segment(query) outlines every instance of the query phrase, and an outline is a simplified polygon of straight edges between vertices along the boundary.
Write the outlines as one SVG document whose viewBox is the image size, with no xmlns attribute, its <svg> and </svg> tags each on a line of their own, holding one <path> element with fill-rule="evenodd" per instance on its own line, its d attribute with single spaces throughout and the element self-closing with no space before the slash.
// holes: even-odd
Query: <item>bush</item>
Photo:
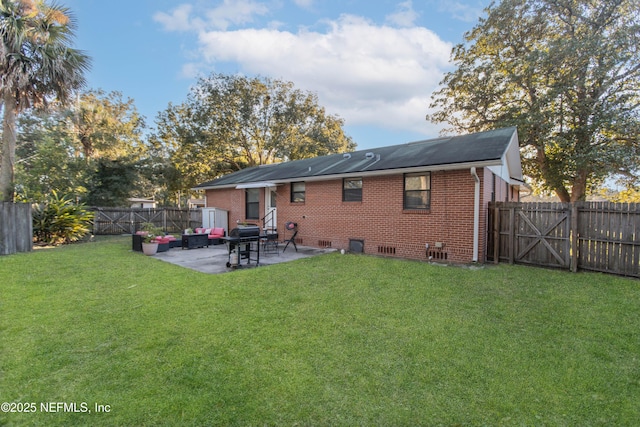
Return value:
<svg viewBox="0 0 640 427">
<path fill-rule="evenodd" d="M 157 227 L 152 223 L 148 222 L 141 225 L 141 231 L 145 232 L 143 239 L 144 242 L 147 243 L 154 241 L 155 237 L 160 236 L 164 236 L 164 233 L 161 227 Z"/>
<path fill-rule="evenodd" d="M 94 216 L 93 212 L 86 210 L 84 206 L 75 204 L 65 196 L 60 198 L 55 191 L 49 195 L 44 203 L 34 205 L 33 212 L 33 230 L 34 240 L 36 244 L 58 245 L 77 241 L 86 235 L 91 231 L 91 226 Z"/>
</svg>

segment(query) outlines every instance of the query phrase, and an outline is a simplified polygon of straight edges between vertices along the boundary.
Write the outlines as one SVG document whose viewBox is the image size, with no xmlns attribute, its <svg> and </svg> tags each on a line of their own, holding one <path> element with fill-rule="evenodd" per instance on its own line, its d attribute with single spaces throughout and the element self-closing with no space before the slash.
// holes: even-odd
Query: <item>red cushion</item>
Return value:
<svg viewBox="0 0 640 427">
<path fill-rule="evenodd" d="M 215 238 L 223 237 L 224 235 L 224 228 L 213 228 L 209 236 Z"/>
</svg>

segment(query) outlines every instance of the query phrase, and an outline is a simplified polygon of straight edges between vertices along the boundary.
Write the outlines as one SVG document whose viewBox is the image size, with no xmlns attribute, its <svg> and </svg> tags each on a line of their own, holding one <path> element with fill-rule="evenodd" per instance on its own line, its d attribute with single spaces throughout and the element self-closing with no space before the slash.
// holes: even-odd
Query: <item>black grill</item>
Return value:
<svg viewBox="0 0 640 427">
<path fill-rule="evenodd" d="M 231 230 L 228 237 L 235 238 L 239 238 L 243 239 L 252 238 L 258 239 L 260 235 L 260 228 L 257 226 L 241 226 Z"/>
<path fill-rule="evenodd" d="M 223 237 L 222 240 L 225 241 L 228 247 L 229 256 L 227 264 L 227 267 L 239 267 L 242 259 L 246 259 L 248 265 L 253 259 L 259 266 L 260 246 L 260 227 L 253 225 L 249 226 L 239 226 L 231 230 L 228 237 Z M 254 256 L 252 259 L 252 252 Z"/>
</svg>

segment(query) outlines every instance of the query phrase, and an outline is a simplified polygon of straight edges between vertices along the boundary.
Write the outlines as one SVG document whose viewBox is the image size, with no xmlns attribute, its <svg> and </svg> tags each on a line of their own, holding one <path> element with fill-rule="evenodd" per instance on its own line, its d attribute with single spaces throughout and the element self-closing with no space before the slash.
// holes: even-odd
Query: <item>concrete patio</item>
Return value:
<svg viewBox="0 0 640 427">
<path fill-rule="evenodd" d="M 227 267 L 227 263 L 229 259 L 227 246 L 223 244 L 201 248 L 193 249 L 183 249 L 179 247 L 173 248 L 167 251 L 158 253 L 153 257 L 163 261 L 205 273 L 214 274 L 230 272 L 236 269 Z M 279 245 L 277 253 L 260 251 L 260 262 L 259 266 L 271 265 L 327 253 L 335 251 L 335 249 L 320 249 L 308 247 L 298 246 L 297 250 L 291 245 L 283 252 L 284 245 Z M 240 269 L 256 267 L 256 263 L 253 259 L 249 265 L 247 259 L 242 259 Z M 251 253 L 252 258 L 255 258 L 255 253 Z"/>
</svg>

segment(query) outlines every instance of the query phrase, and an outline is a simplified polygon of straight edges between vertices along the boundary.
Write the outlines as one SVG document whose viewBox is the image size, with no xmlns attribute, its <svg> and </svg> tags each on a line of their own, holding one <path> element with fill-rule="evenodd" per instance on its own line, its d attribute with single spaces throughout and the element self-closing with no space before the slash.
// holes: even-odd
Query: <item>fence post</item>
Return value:
<svg viewBox="0 0 640 427">
<path fill-rule="evenodd" d="M 162 227 L 164 232 L 168 231 L 167 230 L 167 209 L 165 209 L 161 212 L 163 212 L 162 219 L 163 217 L 163 225 Z"/>
<path fill-rule="evenodd" d="M 579 210 L 578 203 L 573 202 L 570 206 L 571 211 L 570 220 L 570 234 L 571 260 L 571 264 L 570 268 L 573 273 L 576 273 L 578 269 L 578 261 L 579 257 L 578 250 L 578 232 L 579 228 L 578 226 L 579 214 L 578 216 Z"/>
<path fill-rule="evenodd" d="M 496 202 L 494 209 L 493 225 L 494 241 L 493 254 L 494 260 L 494 264 L 498 264 L 499 262 L 500 250 L 499 252 L 500 246 L 500 210 L 498 205 Z"/>
<path fill-rule="evenodd" d="M 515 245 L 516 241 L 515 236 L 515 204 L 511 204 L 509 207 L 509 248 L 508 255 L 510 264 L 514 264 L 515 260 Z"/>
</svg>

